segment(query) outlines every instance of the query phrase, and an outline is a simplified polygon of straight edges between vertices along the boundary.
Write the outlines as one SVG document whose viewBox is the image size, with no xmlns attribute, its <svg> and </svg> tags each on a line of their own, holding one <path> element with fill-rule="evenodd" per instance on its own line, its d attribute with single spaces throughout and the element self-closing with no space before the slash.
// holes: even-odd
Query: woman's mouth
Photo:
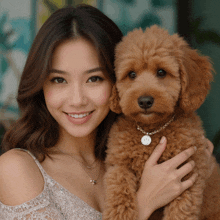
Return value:
<svg viewBox="0 0 220 220">
<path fill-rule="evenodd" d="M 73 118 L 83 118 L 87 116 L 93 112 L 87 112 L 89 113 L 79 114 L 70 114 L 68 113 L 66 114 Z"/>
<path fill-rule="evenodd" d="M 76 124 L 83 124 L 87 122 L 92 116 L 92 113 L 95 111 L 90 111 L 92 112 L 78 113 L 79 114 L 75 113 L 66 113 L 68 119 L 71 123 Z"/>
</svg>

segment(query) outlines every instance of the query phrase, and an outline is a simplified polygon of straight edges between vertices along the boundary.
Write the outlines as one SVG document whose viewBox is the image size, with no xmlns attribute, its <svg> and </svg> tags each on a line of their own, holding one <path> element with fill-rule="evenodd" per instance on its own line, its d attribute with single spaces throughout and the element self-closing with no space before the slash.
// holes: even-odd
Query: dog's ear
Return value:
<svg viewBox="0 0 220 220">
<path fill-rule="evenodd" d="M 183 52 L 180 59 L 180 66 L 181 90 L 179 104 L 180 108 L 184 110 L 184 112 L 188 112 L 197 110 L 201 106 L 205 99 L 207 95 L 210 88 L 210 83 L 213 79 L 212 73 L 213 69 L 208 57 L 203 56 L 199 55 L 197 51 L 192 49 L 188 45 L 184 45 L 182 52 Z"/>
<path fill-rule="evenodd" d="M 119 104 L 119 97 L 117 89 L 115 85 L 114 85 L 112 89 L 112 92 L 110 97 L 109 104 L 111 111 L 116 112 L 114 113 L 120 114 L 122 112 L 121 108 Z"/>
</svg>

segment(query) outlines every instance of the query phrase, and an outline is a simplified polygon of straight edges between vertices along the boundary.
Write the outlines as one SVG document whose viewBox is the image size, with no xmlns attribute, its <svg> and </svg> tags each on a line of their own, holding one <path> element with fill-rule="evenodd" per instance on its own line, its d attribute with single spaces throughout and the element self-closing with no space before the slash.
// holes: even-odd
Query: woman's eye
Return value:
<svg viewBox="0 0 220 220">
<path fill-rule="evenodd" d="M 165 70 L 161 69 L 160 68 L 157 72 L 157 76 L 161 78 L 165 77 L 167 73 L 166 72 Z"/>
<path fill-rule="evenodd" d="M 89 78 L 88 81 L 89 82 L 96 82 L 101 81 L 104 79 L 98 76 L 93 76 Z"/>
<path fill-rule="evenodd" d="M 54 77 L 51 81 L 52 82 L 54 82 L 58 84 L 65 83 L 66 83 L 66 80 L 62 78 L 58 77 Z"/>
<path fill-rule="evenodd" d="M 130 79 L 135 79 L 137 75 L 136 74 L 134 71 L 131 71 L 131 73 L 130 71 L 128 75 Z"/>
</svg>

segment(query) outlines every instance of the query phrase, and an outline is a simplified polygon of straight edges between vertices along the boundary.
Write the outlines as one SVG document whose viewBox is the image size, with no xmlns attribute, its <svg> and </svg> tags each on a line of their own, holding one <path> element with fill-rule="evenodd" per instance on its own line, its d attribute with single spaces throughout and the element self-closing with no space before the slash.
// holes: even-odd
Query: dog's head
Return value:
<svg viewBox="0 0 220 220">
<path fill-rule="evenodd" d="M 136 29 L 123 38 L 116 48 L 116 57 L 115 61 L 116 83 L 113 89 L 110 101 L 110 106 L 111 110 L 117 113 L 122 113 L 140 122 L 150 123 L 160 121 L 161 119 L 174 114 L 177 109 L 186 112 L 192 112 L 199 108 L 204 101 L 210 87 L 210 83 L 213 78 L 212 73 L 212 65 L 207 57 L 199 55 L 197 51 L 190 48 L 188 44 L 180 37 L 177 34 L 170 36 L 167 31 L 156 26 L 152 26 L 144 32 L 140 29 Z"/>
</svg>

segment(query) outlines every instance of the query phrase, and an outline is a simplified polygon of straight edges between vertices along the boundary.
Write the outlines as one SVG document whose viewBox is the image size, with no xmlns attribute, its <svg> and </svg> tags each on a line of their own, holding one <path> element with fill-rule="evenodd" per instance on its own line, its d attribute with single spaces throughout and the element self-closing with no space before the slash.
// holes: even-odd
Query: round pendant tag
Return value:
<svg viewBox="0 0 220 220">
<path fill-rule="evenodd" d="M 144 135 L 141 139 L 141 143 L 144 145 L 149 145 L 151 142 L 151 137 L 148 135 Z"/>
</svg>

